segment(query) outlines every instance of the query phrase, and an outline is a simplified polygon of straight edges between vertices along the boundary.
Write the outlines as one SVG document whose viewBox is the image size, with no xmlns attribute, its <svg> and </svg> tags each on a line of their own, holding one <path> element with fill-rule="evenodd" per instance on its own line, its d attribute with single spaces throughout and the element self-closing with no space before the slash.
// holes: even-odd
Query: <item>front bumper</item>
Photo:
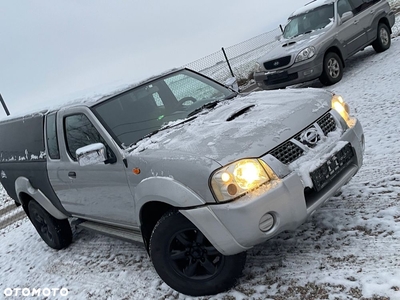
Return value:
<svg viewBox="0 0 400 300">
<path fill-rule="evenodd" d="M 256 82 L 257 86 L 265 90 L 276 89 L 316 79 L 322 74 L 323 68 L 323 64 L 322 59 L 319 59 L 317 55 L 315 58 L 311 59 L 298 63 L 296 63 L 287 68 L 281 70 L 273 71 L 266 71 L 258 72 L 254 73 L 254 78 Z"/>
<path fill-rule="evenodd" d="M 273 237 L 286 230 L 293 230 L 298 227 L 323 204 L 354 176 L 362 165 L 364 146 L 364 137 L 362 128 L 359 122 L 355 119 L 351 128 L 347 129 L 335 143 L 329 145 L 324 152 L 317 154 L 316 159 L 322 157 L 331 151 L 340 141 L 349 142 L 354 150 L 354 155 L 349 165 L 341 171 L 320 191 L 310 193 L 299 173 L 294 170 L 271 186 L 264 186 L 235 201 L 223 204 L 211 205 L 180 211 L 197 226 L 220 252 L 226 255 L 232 255 L 246 250 Z M 260 222 L 267 213 L 273 216 L 274 223 L 271 229 L 265 232 L 260 229 Z"/>
</svg>

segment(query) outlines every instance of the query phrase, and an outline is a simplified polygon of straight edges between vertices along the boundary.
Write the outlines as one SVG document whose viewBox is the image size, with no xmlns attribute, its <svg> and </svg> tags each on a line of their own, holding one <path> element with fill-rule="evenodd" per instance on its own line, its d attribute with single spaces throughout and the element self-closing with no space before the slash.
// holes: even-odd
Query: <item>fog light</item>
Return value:
<svg viewBox="0 0 400 300">
<path fill-rule="evenodd" d="M 260 230 L 264 232 L 268 231 L 273 227 L 274 223 L 274 218 L 270 213 L 266 213 L 266 214 L 262 216 L 259 222 L 259 226 Z"/>
<path fill-rule="evenodd" d="M 303 72 L 304 77 L 305 76 L 307 76 L 313 73 L 313 69 L 310 69 Z"/>
</svg>

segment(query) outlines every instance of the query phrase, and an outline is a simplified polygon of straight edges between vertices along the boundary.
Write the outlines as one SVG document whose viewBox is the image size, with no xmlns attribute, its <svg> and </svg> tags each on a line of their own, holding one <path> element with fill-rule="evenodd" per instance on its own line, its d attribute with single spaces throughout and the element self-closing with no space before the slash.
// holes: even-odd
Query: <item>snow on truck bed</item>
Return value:
<svg viewBox="0 0 400 300">
<path fill-rule="evenodd" d="M 202 299 L 400 299 L 400 137 L 398 126 L 400 119 L 400 38 L 393 40 L 391 50 L 376 55 L 371 47 L 353 57 L 348 63 L 342 81 L 330 89 L 343 96 L 363 125 L 366 137 L 366 148 L 364 165 L 357 175 L 303 225 L 294 232 L 284 233 L 273 239 L 248 251 L 248 258 L 243 277 L 235 288 L 225 293 Z M 5 288 L 68 288 L 68 296 L 59 299 L 185 299 L 186 297 L 170 289 L 157 275 L 143 247 L 83 231 L 74 234 L 74 242 L 65 250 L 55 251 L 46 246 L 27 219 L 0 230 L 0 299 Z M 304 86 L 319 86 L 315 82 Z"/>
</svg>

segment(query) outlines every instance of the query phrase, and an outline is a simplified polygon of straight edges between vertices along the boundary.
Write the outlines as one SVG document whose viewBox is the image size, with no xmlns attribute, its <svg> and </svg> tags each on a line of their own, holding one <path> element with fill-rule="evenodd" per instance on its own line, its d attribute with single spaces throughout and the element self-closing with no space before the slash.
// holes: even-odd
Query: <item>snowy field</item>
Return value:
<svg viewBox="0 0 400 300">
<path fill-rule="evenodd" d="M 370 46 L 352 58 L 347 64 L 343 79 L 340 83 L 330 88 L 343 96 L 363 125 L 366 137 L 366 149 L 364 165 L 358 174 L 304 224 L 295 232 L 284 233 L 273 239 L 248 251 L 248 258 L 243 277 L 235 288 L 226 293 L 198 299 L 273 299 L 277 300 L 294 299 L 400 299 L 400 130 L 400 37 L 392 40 L 392 47 L 386 53 L 376 54 Z M 53 289 L 68 288 L 68 296 L 51 296 L 46 299 L 190 299 L 172 290 L 159 279 L 143 247 L 83 231 L 75 232 L 73 242 L 66 250 L 56 251 L 46 246 L 26 218 L 0 230 L 0 300 L 4 296 L 3 291 L 8 288 Z M 0 188 L 0 204 L 7 200 L 6 196 Z M 319 87 L 318 81 L 303 86 Z M 21 297 L 8 297 L 4 299 L 21 299 Z"/>
</svg>

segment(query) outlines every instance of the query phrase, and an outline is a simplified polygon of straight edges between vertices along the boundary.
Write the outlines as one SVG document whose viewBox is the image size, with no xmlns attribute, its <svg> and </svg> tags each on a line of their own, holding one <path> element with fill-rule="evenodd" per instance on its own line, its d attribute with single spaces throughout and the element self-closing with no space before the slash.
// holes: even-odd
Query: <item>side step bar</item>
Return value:
<svg viewBox="0 0 400 300">
<path fill-rule="evenodd" d="M 139 243 L 143 244 L 143 240 L 141 232 L 130 229 L 122 228 L 110 225 L 95 222 L 91 221 L 87 221 L 78 219 L 72 222 L 72 225 L 85 229 L 89 230 L 105 235 L 117 238 L 125 241 Z"/>
</svg>

